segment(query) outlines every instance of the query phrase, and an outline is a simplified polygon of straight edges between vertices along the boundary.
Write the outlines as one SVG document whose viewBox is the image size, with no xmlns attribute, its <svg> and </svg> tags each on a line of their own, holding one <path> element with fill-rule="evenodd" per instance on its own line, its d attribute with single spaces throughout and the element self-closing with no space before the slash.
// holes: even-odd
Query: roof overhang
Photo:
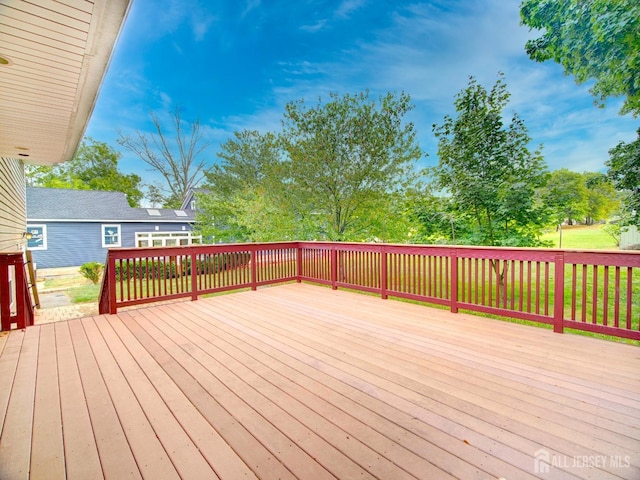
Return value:
<svg viewBox="0 0 640 480">
<path fill-rule="evenodd" d="M 51 165 L 72 158 L 82 138 L 91 114 L 117 38 L 133 0 L 44 0 L 36 2 L 21 0 L 0 0 L 0 57 L 7 59 L 9 63 L 0 62 L 0 157 L 18 158 L 32 164 Z"/>
</svg>

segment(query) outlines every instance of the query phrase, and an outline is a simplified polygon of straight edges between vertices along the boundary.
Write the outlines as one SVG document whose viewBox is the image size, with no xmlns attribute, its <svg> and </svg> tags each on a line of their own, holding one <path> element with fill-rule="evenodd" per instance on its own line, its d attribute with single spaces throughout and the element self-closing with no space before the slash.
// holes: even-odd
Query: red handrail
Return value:
<svg viewBox="0 0 640 480">
<path fill-rule="evenodd" d="M 276 243 L 208 245 L 154 248 L 113 249 L 109 251 L 100 303 L 100 313 L 115 313 L 120 307 L 183 297 L 195 299 L 204 294 L 290 281 L 305 281 L 381 294 L 383 298 L 391 296 L 447 306 L 454 313 L 461 309 L 550 324 L 560 333 L 569 328 L 640 340 L 640 307 L 639 288 L 634 288 L 634 277 L 640 283 L 640 253 L 625 251 L 578 251 L 524 248 L 447 246 L 320 242 L 281 242 Z"/>
<path fill-rule="evenodd" d="M 26 327 L 34 324 L 34 309 L 25 270 L 24 254 L 20 252 L 14 253 L 0 253 L 0 318 L 2 331 L 10 330 L 15 323 L 17 329 L 27 328 Z"/>
</svg>

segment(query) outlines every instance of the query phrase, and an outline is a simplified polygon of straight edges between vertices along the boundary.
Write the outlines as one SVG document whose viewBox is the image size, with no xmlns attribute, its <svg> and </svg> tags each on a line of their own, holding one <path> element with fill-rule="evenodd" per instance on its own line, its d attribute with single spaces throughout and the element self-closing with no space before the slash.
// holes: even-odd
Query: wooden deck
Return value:
<svg viewBox="0 0 640 480">
<path fill-rule="evenodd" d="M 467 315 L 304 284 L 287 285 L 127 311 L 111 316 L 99 316 L 32 327 L 0 337 L 0 479 L 164 479 L 323 478 L 434 479 L 640 479 L 640 348 Z"/>
</svg>

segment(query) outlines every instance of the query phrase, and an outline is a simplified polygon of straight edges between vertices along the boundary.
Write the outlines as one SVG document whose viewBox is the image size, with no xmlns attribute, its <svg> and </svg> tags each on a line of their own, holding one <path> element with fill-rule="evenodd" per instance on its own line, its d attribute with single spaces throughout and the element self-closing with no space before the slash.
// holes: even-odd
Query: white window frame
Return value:
<svg viewBox="0 0 640 480">
<path fill-rule="evenodd" d="M 101 224 L 101 235 L 102 247 L 104 248 L 121 247 L 122 239 L 121 224 Z M 115 243 L 111 243 L 107 244 L 105 241 L 106 235 L 106 228 L 116 228 L 117 242 Z"/>
<path fill-rule="evenodd" d="M 199 244 L 202 242 L 202 236 L 193 235 L 192 231 L 183 230 L 185 231 L 164 231 L 142 232 L 135 232 L 135 246 L 139 248 L 144 248 L 156 246 L 160 247 Z M 146 242 L 147 246 L 141 247 L 140 242 Z M 167 243 L 173 244 L 175 245 L 167 245 Z"/>
<path fill-rule="evenodd" d="M 29 247 L 27 239 L 27 250 L 47 250 L 47 224 L 28 224 L 26 229 L 27 233 L 31 233 L 30 229 L 35 228 L 42 228 L 42 245 L 35 247 Z"/>
</svg>

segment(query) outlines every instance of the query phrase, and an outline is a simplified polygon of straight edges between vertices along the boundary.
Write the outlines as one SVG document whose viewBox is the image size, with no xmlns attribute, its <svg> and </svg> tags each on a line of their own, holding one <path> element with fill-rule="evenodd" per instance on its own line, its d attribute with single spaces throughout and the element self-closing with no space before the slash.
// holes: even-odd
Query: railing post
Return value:
<svg viewBox="0 0 640 480">
<path fill-rule="evenodd" d="M 302 247 L 298 242 L 296 252 L 296 279 L 297 283 L 301 283 L 302 279 L 302 263 L 303 259 L 302 252 Z"/>
<path fill-rule="evenodd" d="M 15 259 L 15 296 L 17 316 L 17 329 L 25 329 L 28 323 L 26 320 L 27 313 L 27 308 L 31 309 L 33 305 L 27 305 L 27 300 L 29 296 L 25 294 L 26 283 L 24 262 L 22 256 Z"/>
<path fill-rule="evenodd" d="M 563 333 L 564 329 L 563 323 L 564 319 L 564 271 L 565 267 L 564 256 L 564 252 L 558 252 L 555 254 L 554 265 L 554 327 L 553 329 L 555 333 Z"/>
<path fill-rule="evenodd" d="M 331 281 L 332 289 L 335 290 L 337 289 L 338 263 L 338 253 L 335 245 L 332 245 L 331 254 Z"/>
<path fill-rule="evenodd" d="M 449 283 L 450 283 L 450 309 L 452 313 L 458 313 L 458 264 L 457 249 L 450 249 L 450 263 L 451 261 L 450 269 L 451 275 Z"/>
<path fill-rule="evenodd" d="M 0 254 L 0 326 L 3 331 L 10 330 L 13 322 L 15 322 L 18 329 L 23 329 L 34 324 L 34 313 L 31 295 L 29 285 L 26 276 L 23 251 L 14 253 L 4 253 Z M 16 314 L 11 316 L 11 304 L 15 300 L 15 306 Z M 13 281 L 10 288 L 10 277 L 12 277 Z"/>
<path fill-rule="evenodd" d="M 108 281 L 107 285 L 109 302 L 109 314 L 117 314 L 116 283 L 116 265 L 114 257 L 109 250 L 107 257 L 108 267 Z M 123 272 L 120 272 L 121 282 L 123 278 Z"/>
<path fill-rule="evenodd" d="M 388 297 L 387 290 L 388 286 L 387 271 L 387 252 L 384 244 L 381 248 L 381 252 L 380 259 L 381 259 L 380 271 L 381 299 L 387 299 Z"/>
<path fill-rule="evenodd" d="M 255 244 L 250 246 L 251 260 L 250 265 L 251 263 L 251 290 L 256 292 L 257 288 L 257 248 Z"/>
<path fill-rule="evenodd" d="M 190 271 L 191 275 L 191 287 L 192 291 L 191 300 L 195 302 L 198 298 L 198 280 L 199 270 L 197 262 L 197 253 L 192 252 L 190 257 L 191 265 Z"/>
</svg>

